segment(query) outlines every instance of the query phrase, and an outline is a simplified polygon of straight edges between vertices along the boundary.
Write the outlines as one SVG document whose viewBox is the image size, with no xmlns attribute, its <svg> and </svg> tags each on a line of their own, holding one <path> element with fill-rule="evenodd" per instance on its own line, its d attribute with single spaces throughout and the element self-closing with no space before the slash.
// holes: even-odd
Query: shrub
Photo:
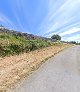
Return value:
<svg viewBox="0 0 80 92">
<path fill-rule="evenodd" d="M 57 35 L 53 35 L 51 38 L 54 40 L 61 40 L 61 36 L 56 34 Z"/>
<path fill-rule="evenodd" d="M 40 39 L 26 40 L 25 38 L 18 36 L 16 36 L 11 34 L 5 33 L 7 34 L 0 34 L 0 42 L 1 40 L 0 47 L 0 56 L 4 56 L 17 54 L 25 52 L 27 52 L 41 48 L 51 46 L 49 45 L 53 45 L 54 44 L 50 41 L 45 41 Z"/>
</svg>

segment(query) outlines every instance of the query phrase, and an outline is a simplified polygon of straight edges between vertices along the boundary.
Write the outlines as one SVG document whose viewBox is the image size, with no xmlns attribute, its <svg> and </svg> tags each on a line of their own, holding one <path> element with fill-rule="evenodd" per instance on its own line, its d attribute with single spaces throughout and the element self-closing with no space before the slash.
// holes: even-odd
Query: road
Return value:
<svg viewBox="0 0 80 92">
<path fill-rule="evenodd" d="M 27 78 L 20 86 L 21 87 L 16 88 L 13 92 L 80 92 L 80 46 L 74 46 L 72 47 L 71 47 L 63 51 L 51 58 L 45 63 L 36 71 Z"/>
</svg>

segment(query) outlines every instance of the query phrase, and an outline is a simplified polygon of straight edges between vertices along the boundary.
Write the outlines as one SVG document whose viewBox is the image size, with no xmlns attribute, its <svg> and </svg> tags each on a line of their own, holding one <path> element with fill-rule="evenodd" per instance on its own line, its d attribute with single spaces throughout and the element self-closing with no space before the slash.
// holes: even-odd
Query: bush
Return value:
<svg viewBox="0 0 80 92">
<path fill-rule="evenodd" d="M 1 34 L 0 37 L 0 42 L 1 40 L 0 47 L 0 56 L 4 56 L 18 54 L 25 52 L 27 52 L 41 48 L 51 46 L 49 45 L 53 45 L 53 43 L 49 41 L 46 41 L 38 39 L 30 40 L 26 40 L 25 38 L 21 37 L 8 34 Z"/>
<path fill-rule="evenodd" d="M 61 40 L 61 36 L 60 36 L 56 34 L 57 35 L 53 35 L 51 38 L 54 40 Z"/>
</svg>

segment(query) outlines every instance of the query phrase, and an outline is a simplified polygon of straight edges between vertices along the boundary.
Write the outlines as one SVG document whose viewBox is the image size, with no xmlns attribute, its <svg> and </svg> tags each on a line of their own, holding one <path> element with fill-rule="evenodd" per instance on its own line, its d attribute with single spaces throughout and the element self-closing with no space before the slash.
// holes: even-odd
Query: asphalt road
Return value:
<svg viewBox="0 0 80 92">
<path fill-rule="evenodd" d="M 19 87 L 12 92 L 80 92 L 80 46 L 74 46 L 72 47 L 71 47 L 63 51 L 51 58 L 36 71 L 25 80 L 20 86 L 21 87 Z"/>
</svg>

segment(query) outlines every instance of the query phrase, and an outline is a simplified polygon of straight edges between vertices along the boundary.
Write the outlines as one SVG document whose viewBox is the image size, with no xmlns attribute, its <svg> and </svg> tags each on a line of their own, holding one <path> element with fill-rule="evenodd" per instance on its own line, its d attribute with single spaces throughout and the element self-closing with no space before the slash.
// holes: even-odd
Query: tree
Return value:
<svg viewBox="0 0 80 92">
<path fill-rule="evenodd" d="M 76 41 L 72 41 L 69 43 L 76 44 Z"/>
<path fill-rule="evenodd" d="M 57 34 L 53 35 L 50 37 L 55 40 L 61 40 L 61 36 Z"/>
</svg>

